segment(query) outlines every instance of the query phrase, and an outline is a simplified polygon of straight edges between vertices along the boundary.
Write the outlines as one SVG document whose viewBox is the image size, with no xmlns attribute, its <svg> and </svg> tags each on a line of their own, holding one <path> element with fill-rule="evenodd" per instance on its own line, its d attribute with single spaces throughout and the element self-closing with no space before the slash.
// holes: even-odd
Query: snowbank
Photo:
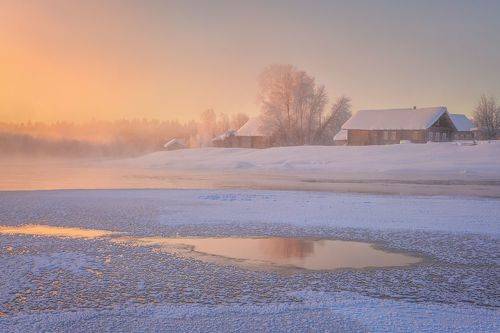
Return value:
<svg viewBox="0 0 500 333">
<path fill-rule="evenodd" d="M 242 171 L 249 170 L 253 171 L 298 172 L 320 172 L 332 176 L 338 175 L 343 173 L 412 175 L 417 173 L 437 176 L 450 175 L 474 176 L 475 178 L 494 179 L 500 178 L 500 142 L 482 142 L 478 145 L 470 146 L 460 145 L 454 142 L 442 143 L 416 144 L 356 147 L 352 146 L 304 146 L 261 149 L 225 148 L 211 148 L 193 149 L 169 152 L 157 152 L 138 158 L 119 161 L 118 163 L 133 167 L 174 170 L 215 171 Z"/>
</svg>

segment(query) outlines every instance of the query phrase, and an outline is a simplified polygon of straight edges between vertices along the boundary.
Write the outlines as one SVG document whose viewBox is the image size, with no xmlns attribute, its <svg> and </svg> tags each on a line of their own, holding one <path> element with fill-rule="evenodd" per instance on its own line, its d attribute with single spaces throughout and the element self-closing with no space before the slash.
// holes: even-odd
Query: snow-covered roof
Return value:
<svg viewBox="0 0 500 333">
<path fill-rule="evenodd" d="M 181 149 L 186 148 L 186 145 L 184 140 L 182 139 L 174 138 L 166 143 L 164 146 L 167 150 Z"/>
<path fill-rule="evenodd" d="M 426 129 L 432 126 L 443 114 L 447 113 L 447 107 L 431 107 L 429 108 L 419 108 L 415 109 L 411 108 L 405 109 L 392 109 L 370 110 L 360 110 L 349 119 L 342 127 L 343 129 L 376 130 L 417 130 Z"/>
<path fill-rule="evenodd" d="M 347 139 L 347 130 L 341 129 L 334 137 L 334 141 L 346 141 Z"/>
<path fill-rule="evenodd" d="M 459 131 L 471 131 L 475 126 L 470 119 L 466 116 L 462 114 L 449 114 L 451 119 L 455 126 L 458 132 Z"/>
<path fill-rule="evenodd" d="M 235 136 L 237 131 L 233 130 L 229 130 L 219 135 L 212 139 L 212 142 L 217 141 L 222 141 L 229 137 Z"/>
<path fill-rule="evenodd" d="M 267 136 L 267 134 L 261 129 L 262 127 L 262 123 L 259 117 L 253 117 L 248 120 L 236 133 L 237 136 Z"/>
</svg>

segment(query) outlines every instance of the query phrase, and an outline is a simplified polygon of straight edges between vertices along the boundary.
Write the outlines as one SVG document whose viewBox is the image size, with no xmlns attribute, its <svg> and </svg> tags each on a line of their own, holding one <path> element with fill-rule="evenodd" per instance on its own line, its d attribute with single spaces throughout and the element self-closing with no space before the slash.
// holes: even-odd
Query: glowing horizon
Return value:
<svg viewBox="0 0 500 333">
<path fill-rule="evenodd" d="M 257 76 L 264 67 L 273 63 L 290 63 L 312 74 L 320 84 L 325 84 L 331 100 L 344 93 L 352 98 L 354 110 L 363 109 L 446 105 L 450 112 L 470 114 L 480 95 L 485 92 L 500 98 L 500 26 L 496 13 L 500 12 L 500 2 L 483 0 L 479 2 L 443 1 L 438 4 L 406 4 L 384 1 L 376 3 L 357 1 L 347 3 L 292 1 L 243 2 L 215 1 L 199 2 L 151 1 L 145 2 L 123 1 L 17 1 L 5 0 L 0 5 L 0 121 L 13 122 L 37 121 L 50 122 L 60 121 L 85 122 L 93 119 L 106 120 L 143 118 L 189 120 L 210 107 L 217 112 L 257 114 Z"/>
</svg>

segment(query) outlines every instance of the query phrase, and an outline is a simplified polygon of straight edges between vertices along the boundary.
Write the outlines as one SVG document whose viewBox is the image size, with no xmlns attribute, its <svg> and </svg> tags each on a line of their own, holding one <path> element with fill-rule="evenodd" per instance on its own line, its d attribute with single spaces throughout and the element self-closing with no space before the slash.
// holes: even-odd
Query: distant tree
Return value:
<svg viewBox="0 0 500 333">
<path fill-rule="evenodd" d="M 211 146 L 211 140 L 215 137 L 217 130 L 217 117 L 215 111 L 212 109 L 204 110 L 200 116 L 200 120 L 198 124 L 197 136 L 198 146 L 203 147 Z"/>
<path fill-rule="evenodd" d="M 479 129 L 484 133 L 486 139 L 490 139 L 495 138 L 496 132 L 500 127 L 500 107 L 497 106 L 496 101 L 494 97 L 483 94 L 480 98 L 479 102 L 475 109 L 473 114 L 474 120 Z"/>
<path fill-rule="evenodd" d="M 223 113 L 219 113 L 216 123 L 216 135 L 222 133 L 227 132 L 230 128 L 230 122 L 229 117 L 227 114 Z"/>
<path fill-rule="evenodd" d="M 314 140 L 316 144 L 333 144 L 333 137 L 340 131 L 342 126 L 352 115 L 350 102 L 350 98 L 346 96 L 341 96 L 331 108 L 330 114 L 324 119 L 322 123 L 319 127 L 315 134 Z"/>
</svg>

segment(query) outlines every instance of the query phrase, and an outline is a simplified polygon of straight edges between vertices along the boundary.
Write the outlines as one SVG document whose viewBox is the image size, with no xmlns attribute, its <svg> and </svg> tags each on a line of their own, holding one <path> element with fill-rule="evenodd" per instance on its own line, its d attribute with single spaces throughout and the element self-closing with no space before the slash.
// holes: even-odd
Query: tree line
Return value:
<svg viewBox="0 0 500 333">
<path fill-rule="evenodd" d="M 248 116 L 239 112 L 230 116 L 223 113 L 216 113 L 213 109 L 202 111 L 199 119 L 182 122 L 175 120 L 162 121 L 158 120 L 139 119 L 110 121 L 94 120 L 82 123 L 62 122 L 47 123 L 43 122 L 34 122 L 14 123 L 0 122 L 0 155 L 58 156 L 62 157 L 95 156 L 108 156 L 115 157 L 140 155 L 145 153 L 162 150 L 165 143 L 173 138 L 183 139 L 189 147 L 205 147 L 210 145 L 213 137 L 232 128 L 239 128 L 248 120 Z"/>
</svg>

